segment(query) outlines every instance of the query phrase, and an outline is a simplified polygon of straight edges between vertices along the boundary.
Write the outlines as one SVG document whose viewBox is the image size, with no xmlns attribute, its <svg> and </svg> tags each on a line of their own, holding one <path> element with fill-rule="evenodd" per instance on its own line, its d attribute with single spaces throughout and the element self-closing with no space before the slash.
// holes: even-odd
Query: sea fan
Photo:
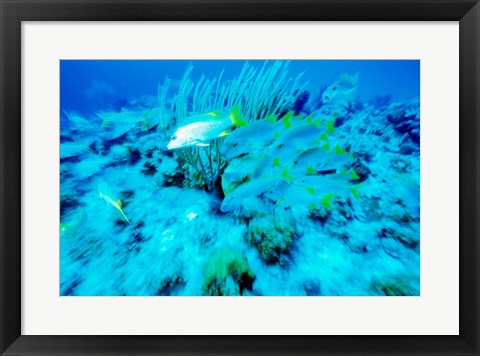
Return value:
<svg viewBox="0 0 480 356">
<path fill-rule="evenodd" d="M 292 80 L 288 74 L 289 61 L 276 61 L 272 63 L 265 61 L 262 67 L 257 68 L 247 62 L 238 77 L 228 81 L 222 81 L 223 71 L 217 78 L 209 79 L 202 75 L 195 85 L 190 75 L 193 70 L 193 64 L 188 66 L 179 85 L 178 91 L 171 103 L 169 110 L 165 99 L 170 86 L 170 80 L 166 79 L 165 83 L 159 87 L 158 93 L 159 110 L 162 114 L 161 126 L 164 133 L 174 120 L 178 126 L 196 115 L 217 112 L 234 112 L 236 108 L 241 108 L 242 116 L 246 121 L 250 123 L 288 111 L 306 91 L 306 83 L 302 83 L 301 74 Z M 214 190 L 218 185 L 220 177 L 228 163 L 229 158 L 225 156 L 222 148 L 223 137 L 229 135 L 229 131 L 207 143 L 202 144 L 203 147 L 186 147 L 176 151 L 177 157 L 191 167 L 193 178 L 199 177 L 196 182 L 198 186 L 205 186 L 208 191 Z"/>
</svg>

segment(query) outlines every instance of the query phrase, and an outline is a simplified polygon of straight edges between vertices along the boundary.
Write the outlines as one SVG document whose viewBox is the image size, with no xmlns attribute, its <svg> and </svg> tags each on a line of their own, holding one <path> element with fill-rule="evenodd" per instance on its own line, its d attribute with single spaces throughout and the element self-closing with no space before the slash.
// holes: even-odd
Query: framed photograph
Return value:
<svg viewBox="0 0 480 356">
<path fill-rule="evenodd" d="M 480 355 L 479 332 L 478 156 L 480 7 L 477 1 L 282 1 L 174 2 L 162 1 L 0 1 L 2 13 L 1 46 L 1 291 L 1 355 L 88 354 L 353 354 L 415 354 Z"/>
</svg>

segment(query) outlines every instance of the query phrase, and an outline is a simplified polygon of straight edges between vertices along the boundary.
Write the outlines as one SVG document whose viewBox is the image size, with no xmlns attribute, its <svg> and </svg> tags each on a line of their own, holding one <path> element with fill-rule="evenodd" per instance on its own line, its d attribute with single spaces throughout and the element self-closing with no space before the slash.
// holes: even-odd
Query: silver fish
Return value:
<svg viewBox="0 0 480 356">
<path fill-rule="evenodd" d="M 209 146 L 211 141 L 215 139 L 229 134 L 229 129 L 233 126 L 246 126 L 246 122 L 241 117 L 237 106 L 230 114 L 225 115 L 218 111 L 211 112 L 206 114 L 196 115 L 187 119 L 185 124 L 177 128 L 175 132 L 172 136 L 167 146 L 168 150 L 179 149 L 195 146 L 201 147 L 204 146 Z"/>
</svg>

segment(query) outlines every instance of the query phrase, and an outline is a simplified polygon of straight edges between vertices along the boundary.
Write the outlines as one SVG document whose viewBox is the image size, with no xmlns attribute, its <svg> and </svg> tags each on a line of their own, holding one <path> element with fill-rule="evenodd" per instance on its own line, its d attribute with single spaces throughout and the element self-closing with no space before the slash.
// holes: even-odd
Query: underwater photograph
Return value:
<svg viewBox="0 0 480 356">
<path fill-rule="evenodd" d="M 60 60 L 60 203 L 59 247 L 60 251 L 60 296 L 420 296 L 420 60 Z"/>
</svg>

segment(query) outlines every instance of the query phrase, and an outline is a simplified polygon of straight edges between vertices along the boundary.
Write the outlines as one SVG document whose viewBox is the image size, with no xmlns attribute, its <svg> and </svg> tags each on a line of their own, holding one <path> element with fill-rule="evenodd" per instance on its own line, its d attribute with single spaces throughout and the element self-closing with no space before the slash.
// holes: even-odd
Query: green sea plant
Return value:
<svg viewBox="0 0 480 356">
<path fill-rule="evenodd" d="M 176 151 L 176 153 L 179 158 L 189 166 L 191 177 L 197 186 L 205 186 L 207 191 L 211 191 L 215 190 L 218 179 L 225 168 L 228 162 L 227 160 L 223 158 L 220 152 L 220 141 L 216 140 L 213 144 L 206 147 L 191 147 Z"/>
<path fill-rule="evenodd" d="M 232 248 L 224 247 L 213 252 L 208 258 L 203 268 L 203 272 L 204 280 L 202 289 L 203 295 L 220 296 L 228 296 L 243 295 L 247 292 L 252 290 L 252 286 L 255 279 L 255 275 L 251 270 L 245 257 L 238 251 Z"/>
<path fill-rule="evenodd" d="M 255 217 L 249 221 L 247 239 L 249 243 L 256 247 L 261 257 L 268 263 L 275 263 L 280 261 L 282 255 L 288 252 L 292 248 L 296 234 L 296 223 L 291 211 L 289 208 L 285 209 L 281 207 L 277 207 L 271 215 L 260 217 Z"/>
<path fill-rule="evenodd" d="M 166 79 L 163 84 L 159 84 L 158 94 L 160 110 L 165 113 L 164 124 L 168 126 L 171 119 L 180 124 L 185 118 L 193 115 L 217 110 L 230 111 L 239 104 L 243 109 L 243 115 L 247 121 L 254 121 L 273 114 L 278 115 L 292 107 L 300 95 L 306 90 L 307 82 L 303 80 L 303 73 L 291 78 L 289 71 L 290 61 L 265 61 L 261 67 L 246 62 L 238 76 L 229 80 L 223 80 L 223 71 L 216 77 L 207 78 L 204 74 L 196 83 L 190 77 L 194 68 L 192 64 L 188 65 L 182 78 L 169 108 L 167 106 L 166 99 L 170 86 L 170 79 Z"/>
<path fill-rule="evenodd" d="M 394 276 L 390 277 L 386 277 L 381 279 L 376 279 L 372 281 L 370 287 L 372 291 L 376 294 L 387 296 L 419 296 L 419 291 L 413 286 L 418 286 L 419 282 L 417 277 L 408 276 Z"/>
</svg>

